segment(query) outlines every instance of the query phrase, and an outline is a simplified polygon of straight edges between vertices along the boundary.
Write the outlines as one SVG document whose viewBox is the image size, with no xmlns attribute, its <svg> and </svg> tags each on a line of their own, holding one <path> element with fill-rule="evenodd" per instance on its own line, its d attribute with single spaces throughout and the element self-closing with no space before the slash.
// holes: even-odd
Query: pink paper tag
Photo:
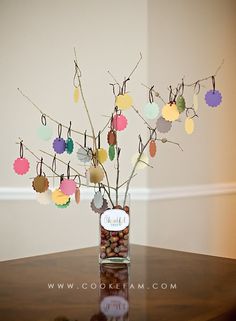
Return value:
<svg viewBox="0 0 236 321">
<path fill-rule="evenodd" d="M 17 158 L 14 162 L 13 166 L 15 173 L 19 175 L 23 175 L 27 173 L 29 170 L 30 165 L 28 160 L 25 158 Z"/>
<path fill-rule="evenodd" d="M 61 182 L 60 187 L 60 189 L 63 193 L 67 195 L 71 195 L 75 193 L 76 189 L 76 182 L 74 180 L 70 179 L 65 179 Z"/>
<path fill-rule="evenodd" d="M 122 115 L 115 115 L 113 118 L 112 125 L 115 130 L 120 131 L 124 130 L 127 126 L 127 119 L 124 115 L 120 114 Z"/>
</svg>

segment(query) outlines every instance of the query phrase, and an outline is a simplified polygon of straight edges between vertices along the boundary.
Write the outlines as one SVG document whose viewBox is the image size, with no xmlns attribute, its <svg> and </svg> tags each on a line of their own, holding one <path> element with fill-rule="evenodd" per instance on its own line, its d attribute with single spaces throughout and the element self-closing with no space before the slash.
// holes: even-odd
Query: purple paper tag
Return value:
<svg viewBox="0 0 236 321">
<path fill-rule="evenodd" d="M 216 107 L 219 106 L 222 100 L 222 96 L 220 92 L 217 90 L 210 90 L 206 93 L 205 98 L 205 100 L 207 104 L 208 105 L 212 107 Z"/>
<path fill-rule="evenodd" d="M 64 139 L 62 138 L 56 138 L 53 143 L 53 148 L 56 153 L 61 154 L 65 151 L 66 147 L 66 143 Z"/>
</svg>

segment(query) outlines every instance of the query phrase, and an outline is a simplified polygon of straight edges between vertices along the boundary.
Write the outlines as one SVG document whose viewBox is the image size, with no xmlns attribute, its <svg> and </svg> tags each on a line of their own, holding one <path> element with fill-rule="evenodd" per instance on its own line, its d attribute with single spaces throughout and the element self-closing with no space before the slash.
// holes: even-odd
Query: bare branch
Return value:
<svg viewBox="0 0 236 321">
<path fill-rule="evenodd" d="M 93 143 L 94 146 L 93 146 L 96 151 L 97 148 L 96 143 L 96 139 L 94 127 L 92 122 L 91 118 L 87 105 L 83 91 L 83 89 L 81 79 L 81 71 L 80 74 L 77 74 L 77 78 L 79 85 L 81 95 L 84 107 L 85 110 L 89 121 L 92 133 Z M 75 62 L 78 68 L 79 68 L 78 63 L 76 52 L 75 48 L 74 47 L 75 58 Z"/>
<path fill-rule="evenodd" d="M 69 127 L 63 124 L 62 124 L 56 120 L 54 119 L 49 115 L 43 112 L 26 94 L 24 94 L 23 91 L 19 88 L 17 88 L 17 89 L 21 95 L 29 101 L 41 114 L 42 115 L 44 115 L 53 122 L 57 124 L 57 125 L 61 124 L 63 128 L 69 129 Z M 71 132 L 73 132 L 80 135 L 84 135 L 85 134 L 81 132 L 73 129 L 71 129 Z M 86 135 L 90 138 L 92 138 L 94 137 L 90 135 Z"/>
<path fill-rule="evenodd" d="M 147 126 L 148 128 L 153 129 L 151 126 L 144 118 L 137 109 L 133 106 L 131 106 L 132 108 L 137 114 L 144 122 Z"/>
<path fill-rule="evenodd" d="M 140 57 L 135 66 L 127 78 L 128 79 L 132 78 L 131 77 L 138 67 L 142 59 L 142 54 L 140 51 Z"/>
</svg>

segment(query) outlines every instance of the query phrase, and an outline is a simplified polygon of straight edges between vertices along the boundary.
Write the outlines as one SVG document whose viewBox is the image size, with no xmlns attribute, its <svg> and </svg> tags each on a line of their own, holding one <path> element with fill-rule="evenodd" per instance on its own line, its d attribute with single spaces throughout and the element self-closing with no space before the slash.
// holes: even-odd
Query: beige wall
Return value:
<svg viewBox="0 0 236 321">
<path fill-rule="evenodd" d="M 107 121 L 103 114 L 110 115 L 114 101 L 110 83 L 111 79 L 107 73 L 108 68 L 120 81 L 129 74 L 138 60 L 140 50 L 145 58 L 128 87 L 134 94 L 136 103 L 144 100 L 145 91 L 140 89 L 140 81 L 147 82 L 147 1 L 71 1 L 31 1 L 0 1 L 0 40 L 1 44 L 0 59 L 1 130 L 4 148 L 1 153 L 1 187 L 30 187 L 31 183 L 27 177 L 35 175 L 35 161 L 28 153 L 27 155 L 31 161 L 31 172 L 28 176 L 18 177 L 13 173 L 11 164 L 18 154 L 18 148 L 15 144 L 17 137 L 21 136 L 26 144 L 37 152 L 39 148 L 51 150 L 50 144 L 41 142 L 34 133 L 40 122 L 40 115 L 19 94 L 15 88 L 19 87 L 35 101 L 42 109 L 53 117 L 66 123 L 72 120 L 72 126 L 83 132 L 88 126 L 82 104 L 75 105 L 72 100 L 73 88 L 72 83 L 74 71 L 73 60 L 73 47 L 76 47 L 83 75 L 85 96 L 98 131 Z M 98 230 L 97 216 L 90 209 L 88 201 L 76 207 L 74 203 L 68 211 L 58 212 L 54 206 L 43 207 L 32 201 L 0 201 L 0 244 L 0 259 L 7 259 L 95 245 L 97 244 Z M 120 142 L 130 141 L 121 156 L 123 161 L 127 160 L 121 176 L 121 183 L 131 171 L 130 157 L 137 150 L 137 142 L 132 139 L 137 136 L 137 125 L 141 127 L 142 123 L 134 114 L 134 123 L 130 122 L 126 135 L 120 134 Z M 136 225 L 133 237 L 136 242 L 145 242 L 146 230 Z M 146 203 L 134 207 L 133 212 L 145 222 Z M 147 173 L 144 172 L 134 181 L 141 186 L 146 186 Z M 71 164 L 79 166 L 75 156 Z M 51 164 L 51 158 L 44 157 L 45 161 Z M 81 138 L 74 136 L 77 141 L 82 142 Z M 132 116 L 132 111 L 128 111 L 128 117 Z M 58 129 L 54 125 L 55 135 Z M 65 162 L 70 158 L 64 156 Z M 112 164 L 109 169 L 114 172 Z M 65 167 L 60 169 L 65 173 Z"/>
<path fill-rule="evenodd" d="M 227 183 L 236 181 L 236 151 L 235 147 L 236 129 L 235 125 L 236 111 L 234 105 L 235 97 L 235 81 L 236 63 L 235 59 L 236 45 L 236 2 L 231 0 L 225 1 L 215 0 L 201 1 L 188 1 L 184 0 L 172 1 L 158 1 L 150 0 L 148 8 L 149 16 L 148 22 L 149 46 L 149 82 L 156 85 L 161 94 L 167 95 L 167 85 L 175 85 L 184 75 L 186 82 L 190 83 L 198 79 L 213 74 L 224 58 L 224 64 L 216 79 L 216 85 L 223 94 L 223 102 L 221 107 L 217 109 L 208 108 L 204 101 L 204 94 L 212 84 L 208 81 L 202 89 L 199 111 L 199 119 L 196 119 L 196 130 L 193 136 L 185 135 L 182 123 L 176 124 L 168 137 L 172 140 L 178 140 L 185 152 L 181 152 L 173 146 L 160 146 L 159 154 L 154 172 L 149 171 L 148 175 L 149 185 L 153 187 L 160 186 L 185 186 L 199 184 L 216 184 L 222 182 Z M 149 203 L 148 210 L 150 217 L 148 227 L 149 233 L 148 242 L 158 246 L 223 256 L 236 257 L 236 237 L 233 228 L 236 224 L 236 210 L 235 195 L 224 195 L 216 197 L 204 197 L 171 201 Z M 191 105 L 192 91 L 186 90 L 186 97 Z M 156 229 L 152 224 L 156 220 Z"/>
<path fill-rule="evenodd" d="M 235 79 L 236 63 L 235 59 L 236 41 L 235 33 L 236 29 L 236 2 L 232 0 L 224 1 L 219 0 L 195 1 L 177 0 L 179 1 L 149 0 L 149 8 L 148 31 L 149 39 L 149 63 L 148 68 L 150 84 L 155 84 L 157 88 L 164 97 L 168 97 L 167 85 L 176 85 L 184 76 L 186 82 L 190 83 L 196 80 L 213 74 L 224 58 L 224 64 L 216 79 L 216 85 L 223 94 L 222 107 L 214 109 L 207 107 L 204 98 L 205 93 L 211 86 L 211 80 L 205 83 L 201 90 L 199 106 L 199 119 L 195 119 L 196 130 L 193 136 L 185 135 L 182 123 L 176 123 L 169 135 L 170 139 L 179 141 L 184 150 L 183 154 L 171 146 L 160 146 L 158 165 L 155 176 L 150 172 L 149 178 L 152 186 L 162 186 L 228 182 L 236 181 L 236 173 L 235 169 L 236 159 L 236 149 L 231 147 L 235 145 L 236 130 L 235 125 L 236 111 L 234 107 L 235 95 Z M 190 88 L 184 92 L 188 103 L 191 106 L 192 92 Z"/>
<path fill-rule="evenodd" d="M 31 186 L 28 177 L 15 177 L 10 165 L 18 152 L 15 142 L 18 136 L 23 137 L 26 144 L 36 151 L 41 147 L 46 150 L 50 148 L 47 143 L 42 144 L 36 136 L 35 131 L 40 121 L 40 116 L 18 93 L 16 88 L 20 87 L 47 113 L 66 123 L 72 120 L 74 126 L 83 131 L 87 126 L 81 103 L 76 107 L 72 101 L 73 47 L 77 48 L 82 71 L 86 96 L 98 130 L 107 120 L 101 115 L 110 113 L 113 103 L 111 91 L 109 85 L 110 79 L 106 72 L 109 68 L 120 80 L 128 74 L 137 60 L 139 52 L 143 53 L 144 59 L 128 88 L 134 93 L 136 107 L 141 107 L 146 101 L 146 93 L 140 82 L 155 84 L 163 95 L 167 94 L 166 88 L 170 80 L 174 85 L 184 74 L 189 81 L 212 73 L 224 57 L 225 63 L 217 79 L 217 84 L 223 93 L 223 106 L 217 110 L 206 109 L 202 98 L 195 135 L 187 138 L 179 123 L 168 138 L 179 141 L 185 150 L 183 154 L 173 146 L 160 146 L 155 169 L 140 173 L 133 183 L 135 187 L 149 188 L 228 182 L 236 182 L 234 138 L 235 134 L 234 120 L 236 112 L 233 103 L 235 96 L 233 85 L 235 70 L 235 30 L 234 1 L 134 1 L 34 1 L 11 1 L 0 1 L 0 39 L 2 45 L 0 55 L 0 72 L 2 76 L 0 82 L 2 133 L 4 149 L 1 154 L 1 187 L 19 187 Z M 141 201 L 132 203 L 132 241 L 136 243 L 223 256 L 236 257 L 236 242 L 232 226 L 235 222 L 235 195 L 155 201 L 149 202 Z M 79 208 L 74 204 L 66 211 L 60 212 L 51 206 L 45 208 L 32 201 L 0 201 L 1 237 L 0 260 L 96 245 L 97 241 L 97 216 L 90 213 L 88 201 L 83 202 Z M 136 136 L 143 131 L 142 122 L 129 110 L 128 115 L 130 120 L 127 135 L 121 135 L 121 142 L 127 142 L 122 158 L 124 165 L 121 180 L 125 179 L 130 170 L 129 158 L 137 148 Z M 30 156 L 32 162 L 31 175 L 35 175 L 35 162 Z M 73 164 L 78 165 L 74 157 Z"/>
</svg>

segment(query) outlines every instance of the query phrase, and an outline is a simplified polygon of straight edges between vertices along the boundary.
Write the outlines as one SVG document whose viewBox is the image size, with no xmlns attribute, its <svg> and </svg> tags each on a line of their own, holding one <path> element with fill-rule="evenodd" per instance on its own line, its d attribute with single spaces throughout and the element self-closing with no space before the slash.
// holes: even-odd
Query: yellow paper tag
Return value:
<svg viewBox="0 0 236 321">
<path fill-rule="evenodd" d="M 194 123 L 193 118 L 191 118 L 187 117 L 185 121 L 185 130 L 187 134 L 192 134 L 194 130 Z"/>
<path fill-rule="evenodd" d="M 102 164 L 103 163 L 107 160 L 108 157 L 107 152 L 105 149 L 101 148 L 97 150 L 97 160 L 100 161 L 98 162 Z"/>
<path fill-rule="evenodd" d="M 133 102 L 132 97 L 126 93 L 127 94 L 122 95 L 118 95 L 116 98 L 116 105 L 119 109 L 124 110 L 125 110 L 131 107 Z"/>
<path fill-rule="evenodd" d="M 66 204 L 69 200 L 69 196 L 63 193 L 61 190 L 57 189 L 52 192 L 52 198 L 53 202 L 57 205 L 62 205 Z"/>
<path fill-rule="evenodd" d="M 162 111 L 162 115 L 165 120 L 170 121 L 174 121 L 178 119 L 179 117 L 179 112 L 177 108 L 176 104 L 167 104 L 163 107 Z"/>
<path fill-rule="evenodd" d="M 75 103 L 77 103 L 79 99 L 79 88 L 77 87 L 74 88 L 74 93 L 73 98 Z"/>
</svg>

